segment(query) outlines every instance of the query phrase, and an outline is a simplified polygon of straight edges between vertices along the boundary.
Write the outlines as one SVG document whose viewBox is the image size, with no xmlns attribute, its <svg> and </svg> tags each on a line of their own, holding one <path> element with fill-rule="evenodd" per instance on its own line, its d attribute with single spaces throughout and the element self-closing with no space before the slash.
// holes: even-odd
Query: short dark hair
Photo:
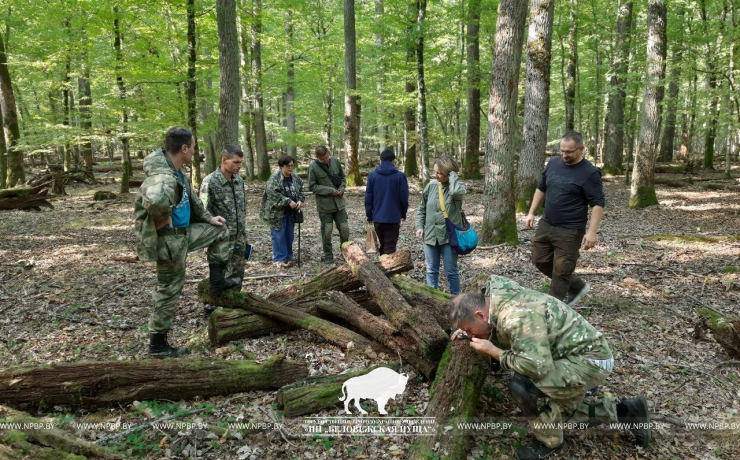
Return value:
<svg viewBox="0 0 740 460">
<path fill-rule="evenodd" d="M 293 162 L 295 166 L 295 161 L 293 157 L 289 156 L 283 156 L 279 158 L 278 162 L 278 166 L 281 167 L 285 166 Z"/>
<path fill-rule="evenodd" d="M 315 154 L 318 156 L 325 156 L 328 152 L 328 150 L 326 146 L 322 145 L 315 148 Z"/>
<path fill-rule="evenodd" d="M 450 323 L 454 328 L 460 321 L 470 322 L 475 319 L 475 311 L 485 309 L 485 296 L 476 292 L 475 294 L 461 294 L 457 295 L 452 298 L 449 315 Z"/>
<path fill-rule="evenodd" d="M 244 154 L 241 148 L 237 145 L 228 144 L 223 147 L 222 153 L 222 157 L 227 157 L 225 158 L 230 159 L 236 156 L 243 158 Z"/>
<path fill-rule="evenodd" d="M 391 161 L 395 160 L 396 156 L 392 149 L 385 149 L 380 155 L 381 162 L 382 161 Z"/>
<path fill-rule="evenodd" d="M 165 139 L 165 150 L 170 153 L 176 153 L 180 151 L 183 145 L 188 145 L 189 147 L 193 135 L 191 131 L 182 127 L 176 126 L 171 128 L 166 132 Z"/>
<path fill-rule="evenodd" d="M 583 139 L 581 133 L 576 131 L 567 131 L 560 140 L 572 141 L 575 142 L 577 147 L 580 147 L 584 145 L 583 143 Z"/>
</svg>

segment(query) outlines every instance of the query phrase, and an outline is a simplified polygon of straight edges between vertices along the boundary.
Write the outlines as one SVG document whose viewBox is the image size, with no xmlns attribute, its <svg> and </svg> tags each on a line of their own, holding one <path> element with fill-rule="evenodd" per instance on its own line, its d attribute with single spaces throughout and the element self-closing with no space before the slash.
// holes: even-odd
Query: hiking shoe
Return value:
<svg viewBox="0 0 740 460">
<path fill-rule="evenodd" d="M 175 348 L 170 345 L 167 340 L 167 332 L 162 333 L 150 333 L 150 342 L 148 355 L 153 358 L 159 359 L 179 357 L 188 354 L 189 352 L 188 348 Z"/>
<path fill-rule="evenodd" d="M 582 289 L 577 293 L 571 297 L 570 294 L 567 299 L 567 304 L 572 307 L 576 305 L 579 300 L 589 292 L 591 287 L 590 284 L 586 283 Z"/>
<path fill-rule="evenodd" d="M 215 311 L 217 307 L 215 306 L 206 304 L 203 309 L 203 313 L 206 318 L 210 317 L 211 314 Z"/>
<path fill-rule="evenodd" d="M 515 456 L 517 460 L 540 460 L 548 458 L 553 454 L 567 448 L 567 443 L 564 439 L 560 445 L 550 449 L 538 440 L 534 440 L 526 445 L 519 448 L 516 452 Z"/>
<path fill-rule="evenodd" d="M 629 429 L 635 436 L 637 445 L 644 447 L 648 447 L 652 436 L 652 431 L 650 425 L 650 419 L 649 408 L 645 397 L 640 395 L 629 399 L 624 399 L 618 404 L 623 407 L 618 407 L 618 411 L 626 415 L 618 417 L 619 422 L 629 424 Z"/>
</svg>

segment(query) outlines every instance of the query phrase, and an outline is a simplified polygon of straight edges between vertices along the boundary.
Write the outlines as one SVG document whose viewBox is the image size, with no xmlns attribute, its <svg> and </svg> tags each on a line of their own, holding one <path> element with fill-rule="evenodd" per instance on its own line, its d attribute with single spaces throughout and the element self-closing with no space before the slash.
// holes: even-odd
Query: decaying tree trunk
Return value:
<svg viewBox="0 0 740 460">
<path fill-rule="evenodd" d="M 217 306 L 232 308 L 241 308 L 313 332 L 349 352 L 364 352 L 369 348 L 378 352 L 390 353 L 385 347 L 345 328 L 297 309 L 274 303 L 257 295 L 250 293 L 228 291 L 220 296 L 212 297 L 208 292 L 206 279 L 199 284 L 198 294 L 201 302 Z"/>
<path fill-rule="evenodd" d="M 399 362 L 393 362 L 344 373 L 326 376 L 312 377 L 286 385 L 277 392 L 276 399 L 279 409 L 283 409 L 285 417 L 293 417 L 320 412 L 335 407 L 341 407 L 342 403 L 339 399 L 342 395 L 342 386 L 347 379 L 367 374 L 378 367 L 386 367 L 398 371 L 400 367 Z"/>
<path fill-rule="evenodd" d="M 357 243 L 344 243 L 342 249 L 345 259 L 359 280 L 364 284 L 368 291 L 374 298 L 392 324 L 397 328 L 400 333 L 411 340 L 418 348 L 420 354 L 428 360 L 435 361 L 439 359 L 443 352 L 449 337 L 430 316 L 419 310 L 411 307 L 381 270 L 372 263 Z"/>
<path fill-rule="evenodd" d="M 399 333 L 388 321 L 377 317 L 362 309 L 359 305 L 344 294 L 336 291 L 331 291 L 326 294 L 326 299 L 317 300 L 315 304 L 318 310 L 343 320 L 361 331 L 366 335 L 385 345 L 400 355 L 404 362 L 408 362 L 425 377 L 430 378 L 436 369 L 437 361 L 430 359 L 422 354 L 418 348 L 418 345 Z"/>
<path fill-rule="evenodd" d="M 17 411 L 5 406 L 0 406 L 0 417 L 4 422 L 6 429 L 0 429 L 0 459 L 76 459 L 80 458 L 113 460 L 130 458 L 124 455 L 116 453 L 97 445 L 75 437 L 63 431 L 49 427 L 47 423 L 31 416 L 26 413 Z"/>
<path fill-rule="evenodd" d="M 432 389 L 430 402 L 424 414 L 425 417 L 436 417 L 438 427 L 452 426 L 451 431 L 440 427 L 435 436 L 421 437 L 408 458 L 418 460 L 433 458 L 443 458 L 451 460 L 463 460 L 467 458 L 472 438 L 469 433 L 462 432 L 458 427 L 458 423 L 470 421 L 475 416 L 476 408 L 489 367 L 488 363 L 464 341 L 457 341 L 449 344 L 440 362 Z"/>
<path fill-rule="evenodd" d="M 736 359 L 740 359 L 740 318 L 735 318 L 725 317 L 713 310 L 707 308 L 698 310 L 698 312 L 702 317 L 695 334 L 700 334 L 702 330 L 710 329 L 714 339 L 722 346 L 729 356 Z"/>
<path fill-rule="evenodd" d="M 10 368 L 0 372 L 0 402 L 12 407 L 40 409 L 57 405 L 88 409 L 130 403 L 136 400 L 151 400 L 164 398 L 174 400 L 212 397 L 256 390 L 278 389 L 284 385 L 305 378 L 308 374 L 305 363 L 287 360 L 281 354 L 260 365 L 245 361 L 221 361 L 194 359 L 61 363 L 38 367 L 32 366 Z"/>
<path fill-rule="evenodd" d="M 296 327 L 277 320 L 241 309 L 218 308 L 209 316 L 208 328 L 209 340 L 213 346 L 221 345 L 236 340 L 263 336 L 272 333 L 282 333 L 296 329 Z"/>
<path fill-rule="evenodd" d="M 0 190 L 0 210 L 25 209 L 39 209 L 42 207 L 53 208 L 53 205 L 47 200 L 52 197 L 48 193 L 48 189 L 52 182 L 47 182 L 42 184 L 34 186 L 8 189 L 4 190 Z"/>
</svg>

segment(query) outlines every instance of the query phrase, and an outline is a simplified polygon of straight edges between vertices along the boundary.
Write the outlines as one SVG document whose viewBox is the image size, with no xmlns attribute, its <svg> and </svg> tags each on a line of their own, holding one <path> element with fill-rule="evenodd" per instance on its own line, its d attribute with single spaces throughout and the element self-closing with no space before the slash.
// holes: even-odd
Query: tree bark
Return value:
<svg viewBox="0 0 740 460">
<path fill-rule="evenodd" d="M 344 294 L 337 291 L 329 291 L 325 299 L 321 299 L 316 302 L 316 308 L 320 311 L 342 320 L 361 331 L 365 335 L 386 346 L 400 355 L 404 362 L 408 363 L 424 376 L 430 378 L 436 369 L 437 361 L 424 356 L 419 351 L 417 345 L 407 337 L 399 333 L 393 325 L 386 320 L 377 317 L 366 311 L 355 302 Z"/>
<path fill-rule="evenodd" d="M 578 0 L 571 0 L 570 17 L 568 44 L 568 55 L 567 76 L 565 94 L 566 122 L 566 131 L 571 131 L 575 130 L 575 110 L 576 88 L 578 58 L 577 51 L 578 29 L 577 30 L 578 20 L 577 16 L 578 8 Z"/>
<path fill-rule="evenodd" d="M 27 209 L 39 209 L 43 207 L 54 209 L 52 204 L 46 200 L 51 196 L 47 196 L 49 187 L 52 181 L 47 181 L 41 184 L 28 187 L 16 188 L 0 191 L 0 210 Z"/>
<path fill-rule="evenodd" d="M 25 173 L 23 165 L 23 153 L 18 146 L 20 138 L 20 130 L 18 122 L 18 116 L 13 87 L 8 67 L 7 58 L 7 51 L 3 39 L 2 34 L 0 34 L 0 96 L 0 108 L 2 112 L 2 119 L 5 136 L 7 155 L 7 166 L 6 187 L 12 187 L 25 182 Z"/>
<path fill-rule="evenodd" d="M 262 181 L 268 180 L 271 172 L 267 150 L 267 142 L 264 117 L 264 106 L 262 92 L 262 66 L 261 53 L 262 15 L 262 0 L 254 0 L 253 3 L 252 49 L 251 57 L 252 61 L 253 103 L 253 120 L 255 132 L 255 147 L 257 158 L 257 178 Z"/>
<path fill-rule="evenodd" d="M 717 87 L 716 76 L 714 72 L 710 70 L 707 74 L 707 87 L 709 100 L 707 110 L 708 121 L 706 126 L 704 147 L 704 157 L 703 166 L 707 169 L 714 169 L 713 165 L 715 146 L 715 142 L 718 119 L 717 109 L 719 104 L 719 96 L 716 89 Z M 713 55 L 715 51 L 711 45 L 711 41 L 708 37 L 704 48 L 706 64 L 706 68 L 713 70 L 716 61 Z M 707 26 L 708 22 L 706 8 L 706 0 L 700 0 L 700 12 L 704 29 L 705 36 L 709 37 L 708 27 Z"/>
<path fill-rule="evenodd" d="M 467 121 L 463 175 L 464 179 L 481 179 L 480 162 L 480 105 L 481 101 L 480 80 L 480 52 L 479 39 L 481 4 L 481 0 L 470 0 L 466 19 L 467 25 L 467 48 L 466 52 L 468 76 L 466 96 L 467 100 Z"/>
<path fill-rule="evenodd" d="M 129 180 L 132 175 L 132 168 L 130 156 L 130 142 L 128 130 L 128 123 L 129 111 L 127 105 L 127 88 L 122 74 L 123 70 L 122 37 L 120 25 L 119 9 L 116 5 L 114 8 L 114 47 L 116 59 L 116 78 L 119 91 L 119 97 L 123 106 L 121 119 L 122 123 L 121 130 L 122 154 L 121 158 L 122 166 L 122 172 L 120 190 L 121 195 L 129 193 Z"/>
<path fill-rule="evenodd" d="M 642 122 L 640 132 L 639 149 L 635 156 L 633 170 L 629 208 L 640 208 L 658 204 L 654 183 L 654 168 L 660 142 L 660 134 L 662 103 L 664 90 L 663 81 L 665 73 L 666 39 L 666 18 L 667 14 L 665 0 L 649 0 L 647 23 L 648 28 L 646 82 L 643 100 Z"/>
<path fill-rule="evenodd" d="M 554 0 L 532 0 L 530 6 L 530 21 L 527 45 L 526 78 L 523 131 L 524 135 L 524 145 L 519 157 L 516 210 L 525 213 L 529 211 L 531 201 L 540 179 L 545 160 L 549 118 L 549 96 L 552 36 L 554 11 Z"/>
<path fill-rule="evenodd" d="M 624 114 L 626 94 L 625 90 L 629 60 L 631 21 L 633 5 L 631 1 L 626 1 L 619 6 L 617 17 L 617 32 L 609 81 L 610 89 L 608 97 L 608 111 L 605 137 L 604 164 L 602 171 L 606 174 L 621 174 L 623 170 L 623 158 L 625 129 L 624 124 Z"/>
<path fill-rule="evenodd" d="M 286 385 L 279 389 L 276 395 L 276 400 L 279 409 L 282 409 L 286 417 L 294 417 L 316 413 L 333 408 L 342 406 L 340 399 L 344 382 L 350 378 L 364 375 L 380 367 L 390 368 L 398 372 L 401 366 L 397 361 L 362 369 L 334 375 L 312 377 Z"/>
<path fill-rule="evenodd" d="M 672 44 L 673 50 L 673 58 L 671 76 L 669 85 L 668 96 L 666 107 L 667 113 L 664 131 L 660 147 L 659 161 L 664 162 L 671 162 L 673 159 L 674 141 L 676 130 L 676 120 L 677 118 L 679 87 L 684 44 L 680 42 Z M 680 9 L 677 15 L 679 24 L 683 24 L 684 9 Z"/>
<path fill-rule="evenodd" d="M 356 53 L 355 8 L 355 0 L 344 0 L 344 36 L 345 58 L 344 64 L 345 90 L 344 133 L 344 148 L 347 159 L 347 165 L 346 178 L 348 186 L 362 186 L 363 182 L 359 169 L 359 120 L 357 86 Z"/>
<path fill-rule="evenodd" d="M 92 101 L 90 79 L 90 69 L 89 64 L 85 61 L 80 77 L 78 77 L 79 105 L 78 103 L 81 122 L 80 124 L 83 132 L 82 145 L 82 154 L 85 166 L 92 170 L 94 161 L 91 138 L 93 134 L 92 129 L 92 112 L 91 114 Z"/>
<path fill-rule="evenodd" d="M 386 76 L 387 62 L 388 58 L 385 54 L 384 36 L 379 29 L 374 35 L 375 48 L 381 52 L 378 58 L 377 66 L 378 68 L 376 90 L 377 88 L 377 97 L 378 139 L 380 152 L 386 150 L 388 142 L 388 127 L 386 123 L 386 110 L 384 106 L 385 91 L 384 91 Z M 385 19 L 384 16 L 384 0 L 375 0 L 375 18 L 376 24 L 383 24 Z"/>
<path fill-rule="evenodd" d="M 256 178 L 255 173 L 255 155 L 252 138 L 253 126 L 252 119 L 253 109 L 251 101 L 250 92 L 252 87 L 251 80 L 251 65 L 250 54 L 251 40 L 248 26 L 244 16 L 240 16 L 240 25 L 241 65 L 242 85 L 241 83 L 242 105 L 242 115 L 241 119 L 244 132 L 244 139 L 247 149 L 244 160 L 245 172 L 248 180 L 252 181 Z M 244 11 L 246 8 L 247 0 L 241 0 L 240 10 Z"/>
<path fill-rule="evenodd" d="M 6 141 L 5 137 L 4 132 L 0 132 L 0 190 L 4 190 L 7 186 L 8 166 L 8 158 L 7 154 Z M 0 109 L 0 127 L 4 126 L 3 125 L 2 109 Z M 0 89 L 0 108 L 3 104 L 3 98 L 2 91 Z"/>
<path fill-rule="evenodd" d="M 285 98 L 286 121 L 287 137 L 287 155 L 296 158 L 296 124 L 295 101 L 295 71 L 294 58 L 292 51 L 294 45 L 292 12 L 289 9 L 286 13 L 286 20 L 285 31 L 288 38 L 288 44 L 289 48 L 288 52 L 287 71 L 287 84 Z"/>
<path fill-rule="evenodd" d="M 707 308 L 698 310 L 700 317 L 697 330 L 694 334 L 699 334 L 701 330 L 710 330 L 714 339 L 718 342 L 731 358 L 740 359 L 740 318 L 724 317 L 717 312 Z"/>
<path fill-rule="evenodd" d="M 195 190 L 200 190 L 202 178 L 200 159 L 200 151 L 197 130 L 197 89 L 196 66 L 197 58 L 196 35 L 195 8 L 195 0 L 187 0 L 187 17 L 188 67 L 186 87 L 188 125 L 193 135 L 195 142 L 194 149 L 194 153 L 192 161 L 191 178 L 192 185 Z"/>
<path fill-rule="evenodd" d="M 205 398 L 257 390 L 277 389 L 284 385 L 307 377 L 306 363 L 287 360 L 282 356 L 275 356 L 261 365 L 240 361 L 225 361 L 197 359 L 60 363 L 39 367 L 29 366 L 10 368 L 0 372 L 0 401 L 13 407 L 43 410 L 58 405 L 89 409 L 127 404 L 137 400 Z"/>
<path fill-rule="evenodd" d="M 426 5 L 426 0 L 417 0 L 417 13 L 418 11 L 416 30 L 416 51 L 417 73 L 417 121 L 419 136 L 419 153 L 421 165 L 420 178 L 424 185 L 429 181 L 429 144 L 427 120 L 426 95 L 426 90 L 424 70 L 424 44 Z"/>
<path fill-rule="evenodd" d="M 421 460 L 431 458 L 443 458 L 451 460 L 465 460 L 471 447 L 472 435 L 459 428 L 458 424 L 472 422 L 477 410 L 478 402 L 489 367 L 488 363 L 464 341 L 458 341 L 449 344 L 439 364 L 435 380 L 430 391 L 431 396 L 429 404 L 424 414 L 425 417 L 434 417 L 439 427 L 451 426 L 452 430 L 438 429 L 435 435 L 421 437 L 409 456 L 410 460 Z"/>
<path fill-rule="evenodd" d="M 240 89 L 239 76 L 239 47 L 236 23 L 236 0 L 216 0 L 219 53 L 219 62 L 220 80 L 219 105 L 218 134 L 216 148 L 219 155 L 226 144 L 238 144 L 239 100 Z"/>
<path fill-rule="evenodd" d="M 342 248 L 345 259 L 359 280 L 364 284 L 368 291 L 374 298 L 392 324 L 398 329 L 400 333 L 410 339 L 418 348 L 418 353 L 425 358 L 433 361 L 439 359 L 449 338 L 434 320 L 422 311 L 411 307 L 379 268 L 372 263 L 357 243 L 345 243 Z"/>
<path fill-rule="evenodd" d="M 518 245 L 518 240 L 515 213 L 514 176 L 514 158 L 516 154 L 516 110 L 525 20 L 528 7 L 527 2 L 519 0 L 502 0 L 499 4 L 493 61 L 485 158 L 484 222 L 481 234 L 481 242 L 492 244 L 506 243 L 512 245 Z"/>
<path fill-rule="evenodd" d="M 419 172 L 417 153 L 417 141 L 415 108 L 413 104 L 409 104 L 404 113 L 404 172 L 407 177 L 413 177 L 418 176 Z M 414 38 L 414 27 L 418 14 L 416 0 L 410 2 L 408 16 L 414 18 L 407 23 L 405 41 L 406 39 L 406 60 L 407 64 L 415 63 L 416 45 Z M 416 91 L 416 82 L 410 79 L 405 82 L 405 90 L 409 97 Z"/>
</svg>

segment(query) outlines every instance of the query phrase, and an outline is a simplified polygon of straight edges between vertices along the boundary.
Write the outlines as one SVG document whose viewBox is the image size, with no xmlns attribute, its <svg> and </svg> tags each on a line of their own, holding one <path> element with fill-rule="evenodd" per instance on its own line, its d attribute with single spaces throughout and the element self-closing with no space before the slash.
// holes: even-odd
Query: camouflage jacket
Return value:
<svg viewBox="0 0 740 460">
<path fill-rule="evenodd" d="M 233 175 L 231 181 L 222 174 L 220 167 L 204 178 L 200 191 L 200 198 L 208 212 L 214 216 L 220 216 L 225 218 L 230 237 L 246 237 L 246 202 L 244 180 L 237 174 Z"/>
<path fill-rule="evenodd" d="M 576 356 L 589 359 L 609 359 L 612 354 L 605 337 L 581 316 L 566 304 L 546 294 L 524 288 L 514 281 L 500 276 L 491 275 L 482 293 L 490 297 L 489 324 L 491 328 L 491 341 L 510 347 L 501 354 L 500 365 L 505 370 L 511 370 L 550 386 L 566 387 L 570 384 L 568 377 L 572 374 L 569 370 L 569 359 Z"/>
<path fill-rule="evenodd" d="M 315 160 L 309 164 L 308 171 L 308 188 L 315 196 L 318 213 L 324 213 L 335 212 L 346 208 L 344 196 L 334 196 L 333 193 L 335 189 L 330 178 L 322 166 L 317 165 Z M 346 177 L 340 162 L 337 158 L 331 157 L 327 167 L 332 174 L 342 178 L 342 183 L 338 189 L 344 191 L 346 186 Z"/>
<path fill-rule="evenodd" d="M 279 170 L 268 178 L 265 190 L 263 194 L 260 209 L 260 218 L 269 224 L 272 229 L 281 230 L 283 217 L 289 208 L 289 204 L 291 200 L 286 194 L 283 184 L 283 173 Z M 292 174 L 294 185 L 297 195 L 298 201 L 305 202 L 305 196 L 303 190 L 303 182 L 297 174 Z"/>
<path fill-rule="evenodd" d="M 187 174 L 181 170 L 185 177 L 185 181 L 181 182 L 173 165 L 165 156 L 162 148 L 156 150 L 146 157 L 144 161 L 144 171 L 147 177 L 141 185 L 135 201 L 135 229 L 138 241 L 137 246 L 137 252 L 141 261 L 157 261 L 157 235 L 155 223 L 167 219 L 172 213 L 173 208 L 181 201 L 184 190 L 188 194 L 191 210 L 191 222 L 209 222 L 212 216 L 205 208 L 200 200 L 191 188 Z"/>
</svg>

